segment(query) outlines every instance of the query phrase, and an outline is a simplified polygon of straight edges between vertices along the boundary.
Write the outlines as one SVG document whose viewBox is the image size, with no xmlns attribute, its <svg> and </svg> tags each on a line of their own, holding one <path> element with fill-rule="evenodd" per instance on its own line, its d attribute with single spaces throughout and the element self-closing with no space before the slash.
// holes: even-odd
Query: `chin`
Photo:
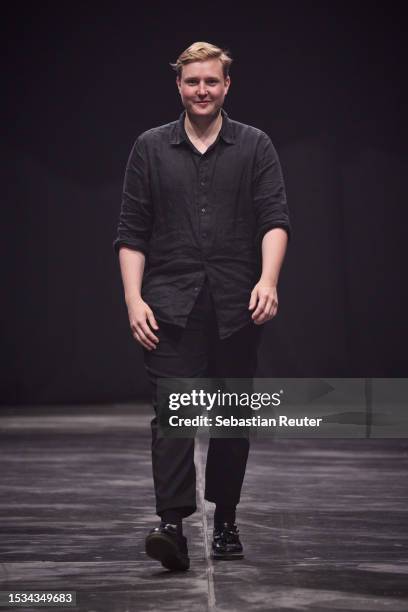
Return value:
<svg viewBox="0 0 408 612">
<path fill-rule="evenodd" d="M 213 106 L 204 108 L 196 107 L 194 104 L 189 110 L 190 113 L 199 116 L 209 116 L 217 114 L 217 113 L 219 109 L 218 109 Z"/>
</svg>

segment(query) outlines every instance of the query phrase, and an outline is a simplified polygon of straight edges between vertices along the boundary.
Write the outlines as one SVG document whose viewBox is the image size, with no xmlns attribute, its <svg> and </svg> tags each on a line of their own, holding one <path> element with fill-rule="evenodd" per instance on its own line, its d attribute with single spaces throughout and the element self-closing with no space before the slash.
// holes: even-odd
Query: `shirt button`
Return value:
<svg viewBox="0 0 408 612">
<path fill-rule="evenodd" d="M 204 186 L 206 181 L 204 180 L 202 180 L 201 183 L 202 186 Z"/>
<path fill-rule="evenodd" d="M 194 287 L 194 291 L 197 292 L 199 291 L 199 287 Z"/>
<path fill-rule="evenodd" d="M 204 206 L 202 209 L 201 207 L 201 212 L 204 213 L 206 212 L 206 208 Z"/>
</svg>

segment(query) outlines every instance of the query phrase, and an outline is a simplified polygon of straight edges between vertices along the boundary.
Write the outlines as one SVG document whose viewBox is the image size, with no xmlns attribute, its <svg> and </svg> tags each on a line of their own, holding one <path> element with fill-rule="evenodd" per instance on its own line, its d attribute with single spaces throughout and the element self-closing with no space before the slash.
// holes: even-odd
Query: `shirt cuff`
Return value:
<svg viewBox="0 0 408 612">
<path fill-rule="evenodd" d="M 277 222 L 272 222 L 263 226 L 258 232 L 256 240 L 257 244 L 261 247 L 263 238 L 266 233 L 272 229 L 277 228 L 283 228 L 286 232 L 288 237 L 288 241 L 290 241 L 292 233 L 291 227 L 289 223 L 285 221 L 275 221 Z"/>
<path fill-rule="evenodd" d="M 125 246 L 133 250 L 140 251 L 147 257 L 148 251 L 148 246 L 145 240 L 140 240 L 131 239 L 133 240 L 121 239 L 117 238 L 113 243 L 113 248 L 116 254 L 118 255 L 121 246 Z"/>
</svg>

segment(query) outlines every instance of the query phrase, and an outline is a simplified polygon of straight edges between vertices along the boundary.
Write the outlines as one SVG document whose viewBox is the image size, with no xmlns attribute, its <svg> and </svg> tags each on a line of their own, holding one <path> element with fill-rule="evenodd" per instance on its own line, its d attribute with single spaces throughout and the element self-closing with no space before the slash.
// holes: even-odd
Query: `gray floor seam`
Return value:
<svg viewBox="0 0 408 612">
<path fill-rule="evenodd" d="M 204 550 L 206 562 L 207 581 L 208 591 L 208 610 L 211 611 L 216 610 L 216 603 L 214 581 L 214 567 L 209 553 L 208 538 L 208 527 L 204 494 L 203 456 L 202 453 L 202 443 L 197 436 L 195 443 L 195 451 L 197 475 L 197 483 L 198 495 L 200 502 L 203 533 L 204 545 Z"/>
</svg>

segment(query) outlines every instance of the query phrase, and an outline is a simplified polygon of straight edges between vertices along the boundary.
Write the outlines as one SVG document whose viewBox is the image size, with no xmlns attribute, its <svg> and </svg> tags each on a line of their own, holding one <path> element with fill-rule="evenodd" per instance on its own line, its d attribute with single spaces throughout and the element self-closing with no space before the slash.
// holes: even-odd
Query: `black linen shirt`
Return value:
<svg viewBox="0 0 408 612">
<path fill-rule="evenodd" d="M 117 236 L 113 244 L 116 254 L 122 245 L 143 252 L 146 258 L 141 297 L 151 308 L 157 320 L 185 327 L 189 314 L 207 275 L 215 307 L 220 339 L 225 338 L 253 320 L 248 309 L 251 291 L 261 275 L 261 245 L 264 234 L 272 228 L 281 227 L 290 235 L 290 225 L 284 183 L 277 153 L 268 136 L 258 129 L 230 119 L 222 108 L 222 127 L 215 142 L 202 155 L 189 140 L 184 127 L 185 110 L 178 120 L 146 131 L 138 137 L 133 147 L 126 167 Z"/>
</svg>

